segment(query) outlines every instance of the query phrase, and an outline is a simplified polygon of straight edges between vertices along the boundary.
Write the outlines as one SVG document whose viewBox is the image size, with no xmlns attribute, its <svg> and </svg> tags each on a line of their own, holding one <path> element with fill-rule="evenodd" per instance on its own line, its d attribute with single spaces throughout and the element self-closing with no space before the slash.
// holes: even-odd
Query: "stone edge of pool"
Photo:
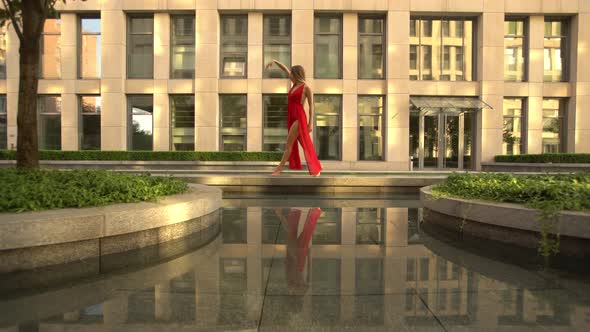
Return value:
<svg viewBox="0 0 590 332">
<path fill-rule="evenodd" d="M 64 209 L 36 212 L 0 214 L 0 273 L 7 273 L 72 262 L 141 248 L 181 238 L 204 229 L 214 222 L 213 218 L 207 218 L 222 206 L 222 189 L 196 184 L 189 184 L 189 192 L 165 197 L 156 202 L 143 202 L 77 209 Z"/>
<path fill-rule="evenodd" d="M 539 211 L 516 204 L 506 203 L 497 203 L 448 197 L 440 198 L 434 198 L 431 191 L 433 186 L 428 186 L 420 189 L 420 198 L 425 209 L 424 222 L 474 236 L 528 248 L 537 248 L 541 224 Z M 590 255 L 590 213 L 568 211 L 564 211 L 559 214 L 557 226 L 561 241 L 560 253 L 569 256 L 585 256 Z"/>
</svg>

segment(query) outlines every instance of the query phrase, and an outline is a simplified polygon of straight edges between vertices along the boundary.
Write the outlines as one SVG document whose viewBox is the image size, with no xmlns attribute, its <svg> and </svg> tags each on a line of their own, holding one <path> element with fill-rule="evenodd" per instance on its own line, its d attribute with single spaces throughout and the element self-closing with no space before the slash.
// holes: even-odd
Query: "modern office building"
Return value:
<svg viewBox="0 0 590 332">
<path fill-rule="evenodd" d="M 229 150 L 266 151 L 283 149 L 286 133 L 286 97 L 290 82 L 276 67 L 266 71 L 264 65 L 274 57 L 288 65 L 303 64 L 315 97 L 313 141 L 326 169 L 365 169 L 402 170 L 428 168 L 475 169 L 499 154 L 566 152 L 590 152 L 590 5 L 590 0 L 161 0 L 71 0 L 59 8 L 59 17 L 47 21 L 43 36 L 39 106 L 39 140 L 41 148 L 70 150 L 87 149 L 118 150 Z M 0 148 L 16 146 L 16 118 L 18 91 L 18 40 L 10 27 L 0 37 Z"/>
</svg>

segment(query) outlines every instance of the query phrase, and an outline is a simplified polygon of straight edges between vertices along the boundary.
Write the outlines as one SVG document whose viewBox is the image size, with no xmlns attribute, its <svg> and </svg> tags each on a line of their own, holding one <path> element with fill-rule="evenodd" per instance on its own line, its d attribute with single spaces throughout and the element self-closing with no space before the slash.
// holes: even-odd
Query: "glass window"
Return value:
<svg viewBox="0 0 590 332">
<path fill-rule="evenodd" d="M 264 65 L 275 59 L 289 67 L 291 66 L 291 16 L 287 15 L 264 15 Z M 287 78 L 287 76 L 281 69 L 276 66 L 272 66 L 269 70 L 264 70 L 264 78 Z"/>
<path fill-rule="evenodd" d="M 524 153 L 524 142 L 523 138 L 526 137 L 524 131 L 524 125 L 526 122 L 524 114 L 524 100 L 519 98 L 515 99 L 511 98 L 504 99 L 503 116 L 503 154 L 508 155 L 518 155 Z"/>
<path fill-rule="evenodd" d="M 415 281 L 417 280 L 417 276 L 416 272 L 417 266 L 416 258 L 406 258 L 406 281 Z"/>
<path fill-rule="evenodd" d="M 154 35 L 153 37 L 154 24 L 153 15 L 148 16 L 130 16 L 129 19 L 127 54 L 127 72 L 128 78 L 135 79 L 149 79 L 153 78 L 153 55 L 154 51 L 153 44 Z"/>
<path fill-rule="evenodd" d="M 80 96 L 80 100 L 79 104 L 80 110 L 80 150 L 100 150 L 101 146 L 101 96 Z"/>
<path fill-rule="evenodd" d="M 79 78 L 100 78 L 101 74 L 101 20 L 97 17 L 81 17 L 80 23 L 79 66 Z"/>
<path fill-rule="evenodd" d="M 230 77 L 247 78 L 247 61 L 248 39 L 248 20 L 246 15 L 225 15 L 221 17 L 221 77 Z"/>
<path fill-rule="evenodd" d="M 247 208 L 222 208 L 221 213 L 221 232 L 223 235 L 223 244 L 247 244 Z"/>
<path fill-rule="evenodd" d="M 419 154 L 420 148 L 419 144 L 420 132 L 419 128 L 420 124 L 420 114 L 418 110 L 414 108 L 410 108 L 410 122 L 409 126 L 410 132 L 410 140 L 409 144 L 410 154 L 412 162 L 412 167 L 416 170 L 419 166 Z"/>
<path fill-rule="evenodd" d="M 1 27 L 0 30 L 0 79 L 6 79 L 6 57 L 7 53 L 6 44 L 6 32 L 5 27 Z"/>
<path fill-rule="evenodd" d="M 246 151 L 247 112 L 247 94 L 242 94 L 236 95 L 228 94 L 219 96 L 221 128 L 220 151 Z"/>
<path fill-rule="evenodd" d="M 6 95 L 0 95 L 0 150 L 8 149 L 7 148 L 7 116 L 6 99 Z"/>
<path fill-rule="evenodd" d="M 314 24 L 315 32 L 315 55 L 314 68 L 315 78 L 326 79 L 338 79 L 342 77 L 342 16 L 323 16 L 316 16 Z"/>
<path fill-rule="evenodd" d="M 341 160 L 341 139 L 342 135 L 341 124 L 342 97 L 339 95 L 315 95 L 314 115 L 315 117 L 314 144 L 320 160 Z"/>
<path fill-rule="evenodd" d="M 545 18 L 545 25 L 544 52 L 544 81 L 549 82 L 554 82 L 567 81 L 567 57 L 569 56 L 568 45 L 568 25 L 566 21 L 549 19 Z"/>
<path fill-rule="evenodd" d="M 38 112 L 38 135 L 39 149 L 48 150 L 61 150 L 61 96 L 46 96 L 38 96 L 38 104 L 37 108 Z"/>
<path fill-rule="evenodd" d="M 40 48 L 41 56 L 39 65 L 40 69 L 40 78 L 49 79 L 56 79 L 60 78 L 61 70 L 61 57 L 60 53 L 61 33 L 61 19 L 48 18 L 45 22 L 44 28 L 41 39 Z"/>
<path fill-rule="evenodd" d="M 416 18 L 411 20 L 410 28 L 415 30 L 410 32 L 410 80 L 426 80 L 469 81 L 473 80 L 474 66 L 474 50 L 473 41 L 474 21 L 470 19 L 448 19 Z"/>
<path fill-rule="evenodd" d="M 383 124 L 384 96 L 358 96 L 359 132 L 359 160 L 383 160 L 384 122 Z"/>
<path fill-rule="evenodd" d="M 171 72 L 170 77 L 174 79 L 189 79 L 194 78 L 195 66 L 195 15 L 173 15 L 171 18 L 171 29 L 172 33 L 171 40 Z"/>
<path fill-rule="evenodd" d="M 504 45 L 505 49 L 504 66 L 504 77 L 506 81 L 526 81 L 526 54 L 525 49 L 526 41 L 525 30 L 526 28 L 524 20 L 508 20 L 504 22 Z"/>
<path fill-rule="evenodd" d="M 286 138 L 288 133 L 287 126 L 287 95 L 282 94 L 263 95 L 263 111 L 264 115 L 263 134 L 263 151 L 284 151 Z"/>
<path fill-rule="evenodd" d="M 420 262 L 419 260 L 420 266 L 419 265 L 420 270 L 420 280 L 423 281 L 429 280 L 429 258 L 420 258 Z"/>
<path fill-rule="evenodd" d="M 415 37 L 417 36 L 417 32 L 418 30 L 417 25 L 418 21 L 414 19 L 411 19 L 410 22 L 410 37 Z"/>
<path fill-rule="evenodd" d="M 385 24 L 385 19 L 381 17 L 359 17 L 359 47 L 358 51 L 359 71 L 359 79 L 384 79 L 384 48 L 385 42 L 384 38 Z"/>
<path fill-rule="evenodd" d="M 415 45 L 411 45 L 410 48 L 410 80 L 417 80 L 418 76 L 418 62 L 417 53 L 418 55 L 417 46 Z"/>
<path fill-rule="evenodd" d="M 356 213 L 356 244 L 384 244 L 385 240 L 385 209 L 381 208 L 357 208 Z"/>
<path fill-rule="evenodd" d="M 149 151 L 153 150 L 153 95 L 133 95 L 128 97 L 128 150 L 142 150 Z"/>
<path fill-rule="evenodd" d="M 565 152 L 565 135 L 566 131 L 565 120 L 565 109 L 566 103 L 564 99 L 543 99 L 543 128 L 542 139 L 543 153 L 560 153 Z"/>
<path fill-rule="evenodd" d="M 312 243 L 318 245 L 337 244 L 341 244 L 341 222 L 342 208 L 323 208 L 322 213 L 316 224 L 312 239 Z"/>
<path fill-rule="evenodd" d="M 173 151 L 195 151 L 195 114 L 194 95 L 170 95 L 171 126 L 172 130 L 172 142 L 171 147 Z"/>
</svg>

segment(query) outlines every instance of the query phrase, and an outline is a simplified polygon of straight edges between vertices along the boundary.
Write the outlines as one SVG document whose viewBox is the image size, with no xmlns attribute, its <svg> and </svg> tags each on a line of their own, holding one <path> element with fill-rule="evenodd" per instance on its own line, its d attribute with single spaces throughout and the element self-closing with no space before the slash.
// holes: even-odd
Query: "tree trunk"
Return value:
<svg viewBox="0 0 590 332">
<path fill-rule="evenodd" d="M 17 168 L 22 169 L 39 168 L 38 136 L 37 125 L 37 95 L 38 81 L 39 59 L 39 43 L 27 40 L 20 47 L 20 75 L 18 105 L 17 128 L 17 151 L 16 155 L 17 163 Z"/>
<path fill-rule="evenodd" d="M 17 126 L 17 151 L 16 156 L 18 169 L 33 169 L 39 167 L 38 135 L 37 126 L 37 96 L 40 50 L 40 39 L 45 19 L 43 8 L 38 0 L 24 0 L 22 4 L 22 29 L 24 40 L 20 40 L 20 75 L 18 105 Z"/>
</svg>

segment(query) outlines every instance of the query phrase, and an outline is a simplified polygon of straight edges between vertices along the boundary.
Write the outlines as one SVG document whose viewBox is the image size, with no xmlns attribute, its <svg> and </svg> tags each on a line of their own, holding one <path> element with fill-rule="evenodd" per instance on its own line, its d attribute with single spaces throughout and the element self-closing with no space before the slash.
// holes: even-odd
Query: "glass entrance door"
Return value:
<svg viewBox="0 0 590 332">
<path fill-rule="evenodd" d="M 473 116 L 468 113 L 450 112 L 446 113 L 430 114 L 426 112 L 412 112 L 410 119 L 410 150 L 414 159 L 414 167 L 422 169 L 434 168 L 439 169 L 460 169 L 472 167 L 471 159 L 472 153 L 472 126 Z"/>
<path fill-rule="evenodd" d="M 444 126 L 444 133 L 440 133 L 444 136 L 439 138 L 443 141 L 442 168 L 459 168 L 459 153 L 460 155 L 459 146 L 460 139 L 459 122 L 459 115 L 440 114 L 439 116 Z"/>
</svg>

